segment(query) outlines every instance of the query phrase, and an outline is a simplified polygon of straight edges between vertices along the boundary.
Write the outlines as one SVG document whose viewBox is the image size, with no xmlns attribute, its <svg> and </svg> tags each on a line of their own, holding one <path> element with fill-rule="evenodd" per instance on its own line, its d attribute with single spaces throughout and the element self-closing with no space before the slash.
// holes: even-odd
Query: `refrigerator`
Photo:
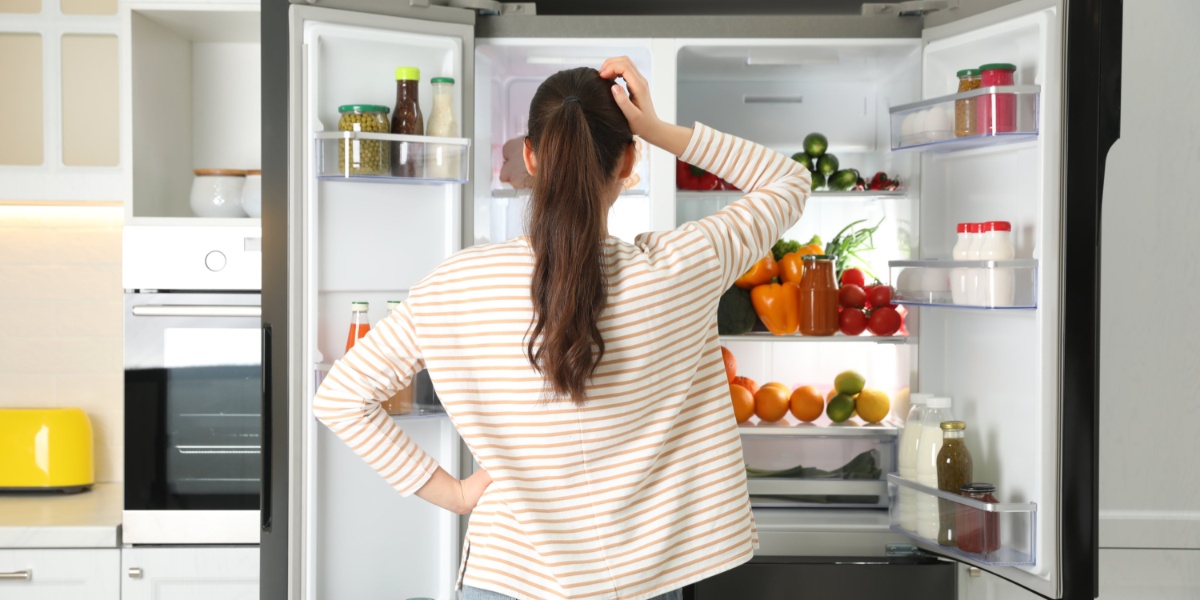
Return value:
<svg viewBox="0 0 1200 600">
<path fill-rule="evenodd" d="M 905 335 L 813 338 L 751 334 L 724 339 L 744 371 L 760 381 L 830 384 L 838 371 L 851 367 L 893 395 L 892 414 L 882 427 L 743 428 L 747 459 L 764 454 L 831 468 L 862 445 L 877 455 L 882 475 L 869 482 L 801 482 L 781 505 L 759 498 L 754 508 L 762 543 L 755 569 L 772 568 L 771 582 L 804 565 L 885 564 L 917 577 L 932 561 L 1006 582 L 1045 598 L 1095 598 L 1097 591 L 1097 481 L 1098 231 L 1105 154 L 1118 135 L 1121 3 L 1107 0 L 1035 0 L 972 2 L 940 13 L 873 16 L 659 16 L 561 17 L 537 15 L 530 5 L 482 3 L 479 11 L 414 0 L 264 0 L 262 7 L 263 139 L 263 487 L 260 502 L 262 598 L 453 598 L 466 519 L 396 493 L 310 414 L 312 398 L 325 370 L 342 355 L 352 302 L 369 302 L 371 323 L 435 266 L 461 248 L 520 236 L 528 194 L 501 181 L 504 142 L 523 136 L 529 100 L 540 81 L 559 70 L 627 54 L 647 76 L 660 117 L 687 125 L 696 120 L 791 154 L 809 132 L 822 131 L 843 163 L 868 174 L 880 170 L 901 178 L 899 191 L 814 193 L 800 222 L 785 237 L 804 241 L 815 232 L 827 239 L 850 221 L 882 222 L 867 263 L 881 279 L 908 280 Z M 895 507 L 905 488 L 920 496 L 937 493 L 895 477 L 895 443 L 905 412 L 904 396 L 919 391 L 952 397 L 956 417 L 967 422 L 976 479 L 996 483 L 998 502 L 964 506 L 997 515 L 1002 536 L 994 552 L 970 553 L 905 532 Z M 641 231 L 670 229 L 718 210 L 739 194 L 677 190 L 675 156 L 643 147 L 638 168 L 610 214 L 610 232 L 629 241 Z M 427 140 L 339 130 L 340 105 L 395 105 L 394 70 L 402 65 L 420 68 L 419 98 L 426 118 L 432 107 L 431 77 L 451 77 L 459 135 Z M 904 125 L 908 116 L 955 108 L 958 69 L 1005 61 L 1017 66 L 1014 86 L 981 90 L 972 98 L 1013 103 L 1015 126 L 996 135 L 955 138 Z M 1006 307 L 957 306 L 919 284 L 965 266 L 1015 277 L 1016 300 Z M 465 477 L 475 465 L 445 414 L 427 406 L 393 418 L 452 475 Z M 1012 263 L 950 264 L 956 222 L 1010 220 L 1018 259 Z M 396 178 L 354 152 L 372 147 L 398 152 L 442 153 L 451 168 Z M 859 499 L 840 506 L 828 498 L 848 494 Z M 957 597 L 975 597 L 960 579 Z"/>
</svg>

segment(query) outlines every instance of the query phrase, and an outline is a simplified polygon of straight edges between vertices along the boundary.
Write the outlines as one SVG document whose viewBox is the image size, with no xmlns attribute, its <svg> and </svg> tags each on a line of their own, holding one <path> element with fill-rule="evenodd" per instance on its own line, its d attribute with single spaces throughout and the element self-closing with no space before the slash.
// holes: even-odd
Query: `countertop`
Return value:
<svg viewBox="0 0 1200 600">
<path fill-rule="evenodd" d="M 119 530 L 122 517 L 123 485 L 118 483 L 101 483 L 94 485 L 90 491 L 74 494 L 38 494 L 20 493 L 0 494 L 0 548 L 116 548 L 119 544 Z"/>
</svg>

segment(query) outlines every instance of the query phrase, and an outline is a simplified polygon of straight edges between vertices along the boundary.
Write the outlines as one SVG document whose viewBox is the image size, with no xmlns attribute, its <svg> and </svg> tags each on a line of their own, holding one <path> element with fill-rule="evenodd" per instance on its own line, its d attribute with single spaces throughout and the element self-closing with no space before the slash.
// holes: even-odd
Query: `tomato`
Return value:
<svg viewBox="0 0 1200 600">
<path fill-rule="evenodd" d="M 892 294 L 892 288 L 887 285 L 880 284 L 873 287 L 867 292 L 867 299 L 872 308 L 881 308 L 891 306 Z"/>
<path fill-rule="evenodd" d="M 850 268 L 843 271 L 842 273 L 840 282 L 842 286 L 851 285 L 855 285 L 861 287 L 865 286 L 865 276 L 861 270 L 856 268 Z"/>
<path fill-rule="evenodd" d="M 863 308 L 867 299 L 867 294 L 859 285 L 851 284 L 844 284 L 839 291 L 839 306 L 846 308 Z"/>
<path fill-rule="evenodd" d="M 867 321 L 867 327 L 874 334 L 880 336 L 889 336 L 894 334 L 901 328 L 902 320 L 898 312 L 892 307 L 883 306 L 872 310 L 870 316 Z"/>
<path fill-rule="evenodd" d="M 854 309 L 846 309 L 839 315 L 839 328 L 842 333 L 849 336 L 856 336 L 861 334 L 867 327 L 867 319 L 862 310 Z"/>
</svg>

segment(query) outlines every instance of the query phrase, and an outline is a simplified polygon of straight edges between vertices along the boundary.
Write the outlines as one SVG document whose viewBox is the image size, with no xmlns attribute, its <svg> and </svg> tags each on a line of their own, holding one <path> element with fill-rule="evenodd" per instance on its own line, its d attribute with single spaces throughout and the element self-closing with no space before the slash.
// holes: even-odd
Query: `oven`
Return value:
<svg viewBox="0 0 1200 600">
<path fill-rule="evenodd" d="M 261 326 L 260 292 L 126 292 L 124 305 L 125 341 L 125 484 L 122 541 L 133 544 L 258 544 L 259 536 L 260 487 L 262 483 L 263 334 Z"/>
</svg>

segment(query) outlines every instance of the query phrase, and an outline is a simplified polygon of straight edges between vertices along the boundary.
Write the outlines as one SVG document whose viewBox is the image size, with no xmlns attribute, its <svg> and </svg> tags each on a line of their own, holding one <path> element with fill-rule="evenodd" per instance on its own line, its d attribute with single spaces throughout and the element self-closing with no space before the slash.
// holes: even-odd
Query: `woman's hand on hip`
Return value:
<svg viewBox="0 0 1200 600">
<path fill-rule="evenodd" d="M 691 136 L 691 129 L 663 122 L 656 114 L 650 94 L 648 82 L 629 57 L 624 56 L 606 59 L 599 71 L 600 75 L 604 79 L 620 78 L 625 81 L 628 93 L 618 85 L 612 85 L 612 92 L 617 103 L 628 121 L 633 134 L 641 137 L 651 144 L 664 149 L 678 156 L 685 151 Z"/>
<path fill-rule="evenodd" d="M 465 479 L 461 481 L 462 503 L 460 514 L 468 514 L 473 510 L 488 487 L 492 483 L 492 479 L 486 470 L 481 468 Z"/>
</svg>

